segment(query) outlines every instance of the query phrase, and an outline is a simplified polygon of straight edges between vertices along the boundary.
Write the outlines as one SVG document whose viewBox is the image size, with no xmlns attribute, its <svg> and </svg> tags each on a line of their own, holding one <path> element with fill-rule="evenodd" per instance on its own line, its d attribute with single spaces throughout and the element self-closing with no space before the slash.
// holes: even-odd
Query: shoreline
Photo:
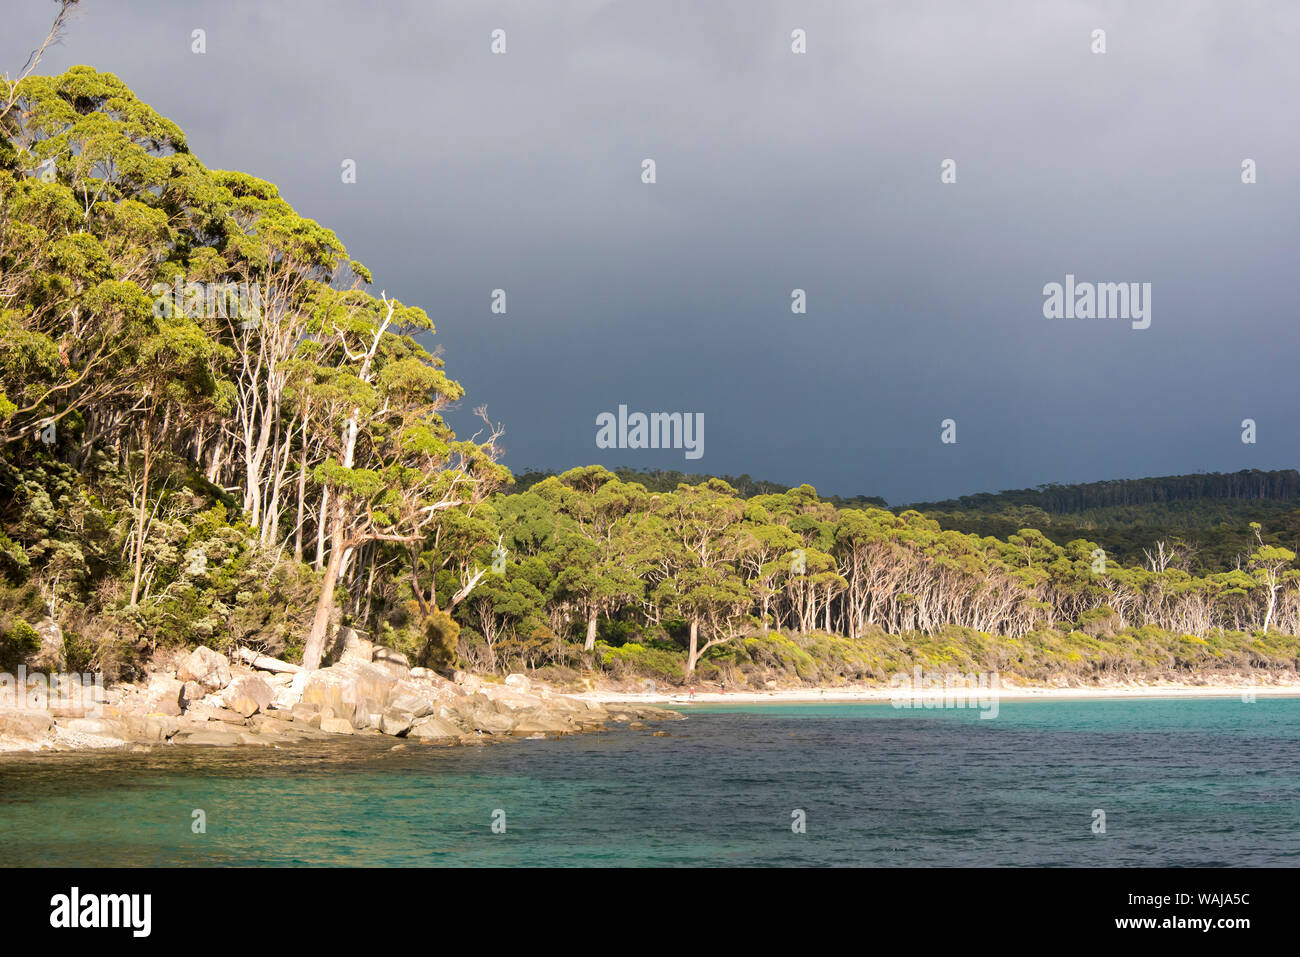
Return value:
<svg viewBox="0 0 1300 957">
<path fill-rule="evenodd" d="M 409 664 L 405 656 L 367 640 L 348 628 L 339 634 L 336 662 L 311 671 L 240 647 L 232 659 L 205 646 L 163 655 L 139 681 L 105 687 L 100 679 L 83 686 L 83 676 L 20 675 L 21 689 L 0 698 L 0 754 L 106 750 L 148 751 L 156 747 L 280 747 L 337 737 L 372 736 L 394 741 L 393 747 L 476 745 L 512 739 L 535 739 L 608 731 L 621 726 L 634 730 L 650 730 L 647 722 L 680 720 L 680 713 L 633 702 L 607 709 L 597 702 L 577 700 L 518 673 L 499 683 L 458 671 L 452 678 Z"/>
<path fill-rule="evenodd" d="M 947 698 L 995 698 L 999 700 L 1098 700 L 1204 698 L 1240 698 L 1251 693 L 1256 697 L 1300 697 L 1300 684 L 1281 684 L 1271 685 L 1237 682 L 1232 684 L 1200 685 L 1169 683 L 1143 685 L 1139 683 L 1097 687 L 1046 687 L 1003 684 L 996 688 L 956 688 L 946 691 L 941 688 L 916 691 L 886 686 L 825 687 L 782 689 L 766 691 L 706 692 L 697 691 L 692 699 L 687 692 L 647 694 L 642 692 L 590 691 L 573 694 L 574 698 L 601 704 L 689 705 L 694 704 L 802 704 L 889 703 L 896 700 L 935 701 Z"/>
<path fill-rule="evenodd" d="M 1252 702 L 1262 698 L 1300 698 L 1300 678 L 1290 671 L 1260 677 L 1229 672 L 1186 680 L 1116 680 L 1101 684 L 1021 683 L 996 674 L 917 676 L 867 684 L 723 691 L 711 682 L 698 690 L 614 687 L 562 691 L 521 673 L 499 681 L 459 671 L 450 678 L 409 664 L 405 657 L 348 631 L 343 635 L 336 663 L 307 673 L 296 666 L 240 649 L 232 661 L 205 646 L 165 658 L 138 683 L 82 688 L 82 707 L 0 708 L 0 754 L 106 750 L 147 751 L 159 746 L 282 746 L 340 736 L 370 735 L 430 745 L 475 745 L 510 739 L 554 737 L 626 728 L 650 730 L 646 723 L 683 718 L 695 705 L 738 706 L 844 704 L 992 708 L 1000 701 L 1129 700 L 1220 698 Z"/>
</svg>

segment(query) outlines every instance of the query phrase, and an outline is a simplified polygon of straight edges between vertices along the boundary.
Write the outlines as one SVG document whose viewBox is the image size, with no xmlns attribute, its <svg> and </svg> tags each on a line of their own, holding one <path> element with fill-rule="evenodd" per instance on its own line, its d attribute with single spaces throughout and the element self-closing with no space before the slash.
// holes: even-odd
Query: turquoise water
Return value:
<svg viewBox="0 0 1300 957">
<path fill-rule="evenodd" d="M 1300 865 L 1300 699 L 1261 699 L 1249 705 L 1235 699 L 1004 702 L 995 721 L 966 710 L 899 710 L 887 705 L 689 706 L 688 720 L 663 724 L 669 738 L 634 730 L 473 748 L 392 747 L 393 739 L 357 739 L 281 749 L 164 749 L 151 754 L 0 756 L 0 830 L 8 866 L 221 865 L 1067 865 Z M 206 834 L 192 833 L 193 810 L 206 812 Z M 1105 811 L 1106 833 L 1093 834 L 1094 808 Z M 791 830 L 795 810 L 805 812 L 806 833 Z M 492 832 L 496 811 L 504 811 L 505 833 Z"/>
</svg>

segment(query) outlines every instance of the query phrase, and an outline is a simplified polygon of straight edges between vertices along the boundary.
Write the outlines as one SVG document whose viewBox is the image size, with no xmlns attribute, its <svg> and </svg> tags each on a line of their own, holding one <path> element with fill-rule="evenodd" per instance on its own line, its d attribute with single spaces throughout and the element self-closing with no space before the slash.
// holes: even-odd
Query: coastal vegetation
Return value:
<svg viewBox="0 0 1300 957">
<path fill-rule="evenodd" d="M 425 667 L 499 674 L 530 669 L 563 684 L 601 675 L 633 681 L 831 684 L 876 679 L 916 666 L 1088 679 L 1260 669 L 1294 670 L 1300 658 L 1300 574 L 1294 567 L 1300 483 L 1294 471 L 1057 486 L 890 510 L 880 498 L 823 499 L 811 486 L 581 467 L 515 482 L 499 460 L 500 427 L 481 410 L 481 431 L 457 437 L 443 415 L 465 396 L 430 346 L 435 328 L 423 310 L 392 297 L 329 229 L 298 214 L 270 183 L 241 172 L 208 169 L 190 150 L 182 130 L 138 99 L 117 77 L 85 67 L 0 85 L 0 633 L 0 665 L 34 651 L 36 621 L 59 625 L 69 668 L 130 677 L 161 649 L 244 648 L 316 669 L 331 633 L 350 625 Z"/>
</svg>

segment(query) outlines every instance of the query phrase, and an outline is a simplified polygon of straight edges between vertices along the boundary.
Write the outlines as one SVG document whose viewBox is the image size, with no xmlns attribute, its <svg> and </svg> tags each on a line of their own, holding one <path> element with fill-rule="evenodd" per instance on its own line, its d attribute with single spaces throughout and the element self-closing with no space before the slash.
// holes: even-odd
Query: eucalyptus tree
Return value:
<svg viewBox="0 0 1300 957">
<path fill-rule="evenodd" d="M 1249 563 L 1257 579 L 1265 590 L 1265 598 L 1266 608 L 1261 629 L 1266 635 L 1272 622 L 1277 603 L 1277 597 L 1286 569 L 1295 559 L 1296 553 L 1280 546 L 1264 544 L 1261 524 L 1253 521 L 1250 526 L 1257 540 L 1257 547 L 1252 554 Z"/>
<path fill-rule="evenodd" d="M 321 335 L 330 338 L 340 357 L 329 421 L 328 457 L 313 473 L 329 498 L 320 520 L 328 534 L 328 555 L 313 622 L 303 650 L 304 669 L 319 668 L 334 607 L 334 589 L 356 548 L 371 541 L 420 542 L 441 511 L 484 499 L 508 476 L 495 462 L 500 429 L 489 424 L 486 436 L 458 442 L 440 412 L 463 395 L 462 387 L 445 375 L 441 363 L 405 332 L 433 330 L 426 313 L 382 295 L 378 300 L 357 289 L 339 293 L 323 321 Z"/>
<path fill-rule="evenodd" d="M 686 621 L 689 627 L 686 667 L 687 678 L 693 674 L 701 654 L 707 648 L 736 637 L 739 632 L 729 625 L 723 632 L 707 636 L 704 646 L 700 644 L 700 625 L 733 622 L 736 596 L 745 595 L 752 604 L 752 598 L 733 571 L 746 543 L 742 521 L 746 505 L 732 487 L 722 480 L 714 478 L 695 486 L 681 484 L 674 492 L 656 498 L 654 505 L 670 548 L 667 557 L 672 573 L 659 585 L 658 592 Z"/>
</svg>

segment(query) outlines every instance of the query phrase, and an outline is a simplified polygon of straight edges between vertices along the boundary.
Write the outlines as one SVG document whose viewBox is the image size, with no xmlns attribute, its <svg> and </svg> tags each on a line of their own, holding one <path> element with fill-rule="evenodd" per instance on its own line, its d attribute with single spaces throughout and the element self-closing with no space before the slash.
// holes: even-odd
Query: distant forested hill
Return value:
<svg viewBox="0 0 1300 957">
<path fill-rule="evenodd" d="M 1245 470 L 1234 473 L 1208 473 L 1135 479 L 1120 479 L 1070 485 L 1049 484 L 1035 488 L 963 496 L 957 499 L 908 506 L 948 527 L 972 534 L 1004 538 L 1024 528 L 1036 528 L 1058 545 L 1081 537 L 1097 541 L 1118 561 L 1140 561 L 1159 541 L 1179 541 L 1195 554 L 1190 567 L 1204 572 L 1223 571 L 1236 567 L 1249 553 L 1252 541 L 1249 523 L 1258 522 L 1269 530 L 1268 541 L 1294 549 L 1300 538 L 1300 472 L 1290 469 L 1273 471 Z"/>
<path fill-rule="evenodd" d="M 1069 485 L 1048 484 L 1036 488 L 977 494 L 939 502 L 914 504 L 909 506 L 919 511 L 969 511 L 1000 512 L 1010 507 L 1027 506 L 1055 515 L 1095 513 L 1110 509 L 1184 503 L 1202 504 L 1208 501 L 1223 500 L 1233 503 L 1300 502 L 1300 472 L 1289 469 L 1275 471 L 1245 470 L 1234 473 L 1208 473 L 1136 479 L 1120 479 Z M 1182 510 L 1187 515 L 1195 514 L 1195 508 Z"/>
</svg>

